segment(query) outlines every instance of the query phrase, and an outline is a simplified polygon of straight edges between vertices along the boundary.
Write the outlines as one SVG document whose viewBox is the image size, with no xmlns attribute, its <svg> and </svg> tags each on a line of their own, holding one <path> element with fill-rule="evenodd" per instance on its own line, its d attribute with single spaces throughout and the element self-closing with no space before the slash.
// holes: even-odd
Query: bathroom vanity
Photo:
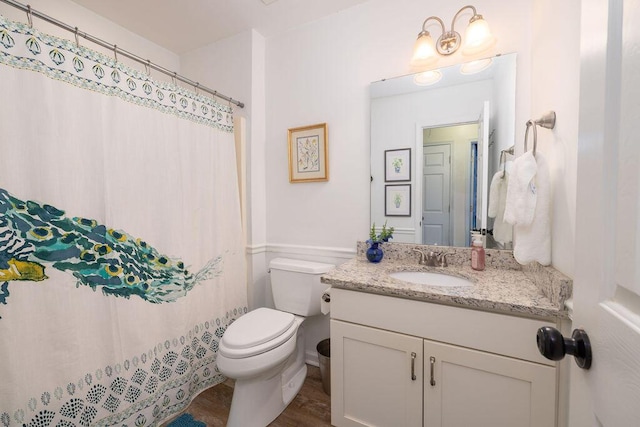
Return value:
<svg viewBox="0 0 640 427">
<path fill-rule="evenodd" d="M 539 355 L 535 339 L 538 328 L 549 325 L 562 330 L 566 317 L 563 301 L 571 295 L 571 280 L 551 268 L 538 266 L 523 270 L 506 251 L 487 251 L 487 270 L 479 272 L 471 270 L 468 259 L 470 249 L 450 248 L 449 267 L 438 268 L 421 266 L 413 249 L 427 247 L 401 244 L 385 244 L 385 259 L 379 264 L 371 264 L 361 255 L 363 248 L 359 245 L 359 256 L 324 276 L 323 282 L 331 285 L 331 370 L 332 424 L 336 426 L 469 426 L 516 427 L 521 426 L 554 427 L 558 425 L 558 364 Z M 411 283 L 392 278 L 390 274 L 399 271 L 431 271 L 464 278 L 473 283 L 469 286 L 434 286 Z"/>
</svg>

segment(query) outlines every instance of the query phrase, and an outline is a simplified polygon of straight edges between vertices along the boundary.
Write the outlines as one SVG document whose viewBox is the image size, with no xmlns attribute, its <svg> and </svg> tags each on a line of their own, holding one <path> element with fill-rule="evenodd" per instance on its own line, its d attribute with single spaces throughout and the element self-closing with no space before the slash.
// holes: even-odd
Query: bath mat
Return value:
<svg viewBox="0 0 640 427">
<path fill-rule="evenodd" d="M 167 425 L 167 427 L 206 427 L 206 423 L 195 420 L 191 414 L 185 413 L 180 416 L 176 419 Z"/>
</svg>

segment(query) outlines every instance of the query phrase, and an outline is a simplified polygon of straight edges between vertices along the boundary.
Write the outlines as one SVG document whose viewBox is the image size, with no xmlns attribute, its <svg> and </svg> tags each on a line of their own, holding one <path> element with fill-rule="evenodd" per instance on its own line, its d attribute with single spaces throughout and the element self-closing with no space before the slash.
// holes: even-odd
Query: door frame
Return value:
<svg viewBox="0 0 640 427">
<path fill-rule="evenodd" d="M 467 183 L 467 194 L 465 212 L 465 222 L 466 226 L 469 230 L 473 230 L 473 220 L 477 215 L 475 209 L 474 212 L 470 211 L 472 203 L 475 203 L 476 210 L 478 210 L 477 203 L 473 202 L 474 198 L 473 185 L 475 182 L 476 186 L 475 190 L 477 193 L 478 173 L 478 169 L 477 165 L 479 157 L 478 148 L 478 141 L 477 138 L 473 140 L 470 140 L 468 149 L 469 155 L 469 170 L 466 175 Z M 471 233 L 467 233 L 465 240 L 466 247 L 471 247 Z M 472 178 L 475 172 L 475 180 Z"/>
</svg>

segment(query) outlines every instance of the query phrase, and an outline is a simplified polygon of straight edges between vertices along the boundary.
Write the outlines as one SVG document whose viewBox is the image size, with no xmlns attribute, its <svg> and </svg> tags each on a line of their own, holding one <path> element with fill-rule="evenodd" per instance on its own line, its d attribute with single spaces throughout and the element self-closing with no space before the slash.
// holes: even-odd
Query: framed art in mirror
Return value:
<svg viewBox="0 0 640 427">
<path fill-rule="evenodd" d="M 385 150 L 385 182 L 392 182 L 411 181 L 411 148 L 401 149 Z"/>
<path fill-rule="evenodd" d="M 328 172 L 328 149 L 327 126 L 326 123 L 288 129 L 289 182 L 293 183 L 308 182 L 328 181 L 329 177 Z"/>
<path fill-rule="evenodd" d="M 395 184 L 393 185 L 385 185 L 385 216 L 411 216 L 411 184 Z"/>
</svg>

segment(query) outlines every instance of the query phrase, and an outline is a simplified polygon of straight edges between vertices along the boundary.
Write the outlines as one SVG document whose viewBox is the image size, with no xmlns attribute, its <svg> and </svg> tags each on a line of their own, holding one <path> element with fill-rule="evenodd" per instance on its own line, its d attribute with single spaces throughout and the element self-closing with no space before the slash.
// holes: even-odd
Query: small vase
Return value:
<svg viewBox="0 0 640 427">
<path fill-rule="evenodd" d="M 383 257 L 384 254 L 382 250 L 379 246 L 378 242 L 374 243 L 372 243 L 368 249 L 367 248 L 366 255 L 368 260 L 373 263 L 377 263 L 381 261 Z"/>
</svg>

